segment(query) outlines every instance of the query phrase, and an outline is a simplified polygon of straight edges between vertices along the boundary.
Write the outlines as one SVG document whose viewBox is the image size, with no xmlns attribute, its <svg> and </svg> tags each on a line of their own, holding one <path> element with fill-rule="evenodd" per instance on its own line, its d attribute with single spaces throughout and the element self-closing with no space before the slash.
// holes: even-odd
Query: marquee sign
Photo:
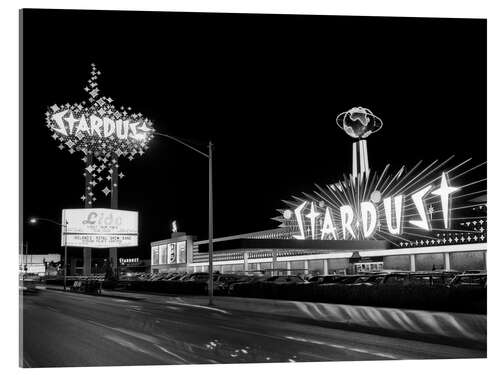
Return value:
<svg viewBox="0 0 500 375">
<path fill-rule="evenodd" d="M 132 247 L 138 245 L 138 212 L 134 211 L 115 210 L 113 209 L 91 208 L 93 209 L 66 209 L 62 211 L 62 222 L 67 224 L 62 226 L 61 246 L 80 247 L 102 248 L 117 247 Z"/>
</svg>

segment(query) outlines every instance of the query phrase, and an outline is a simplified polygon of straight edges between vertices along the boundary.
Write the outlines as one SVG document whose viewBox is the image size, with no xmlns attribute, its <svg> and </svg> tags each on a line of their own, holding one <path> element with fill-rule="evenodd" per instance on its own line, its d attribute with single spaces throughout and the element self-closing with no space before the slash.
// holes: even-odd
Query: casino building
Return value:
<svg viewBox="0 0 500 375">
<path fill-rule="evenodd" d="M 486 163 L 472 164 L 470 159 L 456 161 L 453 156 L 443 161 L 436 160 L 426 165 L 422 161 L 409 168 L 404 166 L 392 171 L 389 164 L 381 171 L 370 171 L 366 137 L 382 128 L 382 121 L 365 108 L 357 107 L 338 116 L 337 123 L 347 134 L 356 139 L 352 149 L 352 172 L 341 180 L 324 186 L 314 185 L 314 190 L 283 201 L 285 207 L 277 210 L 280 215 L 272 219 L 279 222 L 278 228 L 214 239 L 214 270 L 222 273 L 260 271 L 284 274 L 314 274 L 355 273 L 360 271 L 391 270 L 423 271 L 430 270 L 486 270 L 487 224 Z M 197 241 L 195 237 L 182 233 L 173 232 L 171 238 L 151 243 L 151 272 L 193 271 L 208 271 L 208 240 Z"/>
<path fill-rule="evenodd" d="M 487 221 L 481 217 L 486 215 L 486 201 L 471 212 L 477 215 L 477 219 L 472 218 L 458 224 L 464 231 L 442 232 L 435 236 L 441 241 L 424 239 L 407 242 L 402 246 L 396 247 L 385 241 L 371 240 L 343 240 L 311 241 L 294 239 L 287 229 L 280 228 L 214 239 L 214 270 L 223 273 L 265 270 L 285 274 L 318 274 L 351 273 L 367 270 L 406 270 L 410 271 L 443 270 L 486 270 L 487 230 Z M 196 241 L 194 237 L 179 233 L 172 233 L 172 238 L 151 242 L 151 272 L 199 272 L 208 270 L 208 240 Z"/>
</svg>

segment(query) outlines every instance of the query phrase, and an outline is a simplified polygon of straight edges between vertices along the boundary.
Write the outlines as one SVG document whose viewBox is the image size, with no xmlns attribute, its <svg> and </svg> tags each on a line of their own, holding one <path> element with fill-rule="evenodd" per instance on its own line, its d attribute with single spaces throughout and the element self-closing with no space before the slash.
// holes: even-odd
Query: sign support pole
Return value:
<svg viewBox="0 0 500 375">
<path fill-rule="evenodd" d="M 65 293 L 67 289 L 67 264 L 68 266 L 67 259 L 67 221 L 66 221 L 63 227 L 64 229 L 64 289 Z M 84 252 L 86 249 L 88 248 L 84 248 Z"/>
<path fill-rule="evenodd" d="M 209 300 L 208 304 L 213 306 L 213 243 L 213 193 L 212 170 L 212 142 L 210 141 L 208 146 L 209 150 L 209 186 L 209 283 L 208 288 Z"/>
<path fill-rule="evenodd" d="M 117 161 L 113 164 L 111 178 L 111 209 L 118 209 L 118 178 L 119 180 L 118 172 L 118 156 L 113 154 L 113 158 Z M 119 277 L 117 247 L 109 248 L 109 256 L 112 269 L 117 280 Z"/>
<path fill-rule="evenodd" d="M 85 172 L 85 208 L 92 208 L 93 197 L 92 188 L 92 172 L 86 169 Z M 85 247 L 83 250 L 83 275 L 87 276 L 91 275 L 92 253 L 92 248 Z M 89 168 L 93 163 L 93 155 L 90 151 L 86 155 L 86 168 Z"/>
</svg>

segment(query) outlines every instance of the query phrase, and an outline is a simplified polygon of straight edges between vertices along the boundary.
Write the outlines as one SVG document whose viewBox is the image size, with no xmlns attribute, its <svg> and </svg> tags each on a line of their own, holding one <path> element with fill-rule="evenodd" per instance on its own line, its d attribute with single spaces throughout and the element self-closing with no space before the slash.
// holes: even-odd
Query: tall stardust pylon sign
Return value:
<svg viewBox="0 0 500 375">
<path fill-rule="evenodd" d="M 120 159 L 126 158 L 132 161 L 135 157 L 143 155 L 148 148 L 148 144 L 154 136 L 154 130 L 152 122 L 140 113 L 134 113 L 130 107 L 116 107 L 112 98 L 100 95 L 100 90 L 98 86 L 98 79 L 101 73 L 92 63 L 90 77 L 84 89 L 89 96 L 88 100 L 77 103 L 55 104 L 49 107 L 45 114 L 46 125 L 52 133 L 52 138 L 59 142 L 59 149 L 66 150 L 71 154 L 78 152 L 83 153 L 82 161 L 86 164 L 83 174 L 85 178 L 85 190 L 80 198 L 86 208 L 90 208 L 97 200 L 99 191 L 106 197 L 110 194 L 111 208 L 118 208 L 118 181 L 126 175 L 118 171 Z M 90 273 L 90 249 L 84 255 L 84 270 L 86 274 Z M 111 256 L 114 264 L 117 265 L 116 249 L 111 249 Z"/>
</svg>

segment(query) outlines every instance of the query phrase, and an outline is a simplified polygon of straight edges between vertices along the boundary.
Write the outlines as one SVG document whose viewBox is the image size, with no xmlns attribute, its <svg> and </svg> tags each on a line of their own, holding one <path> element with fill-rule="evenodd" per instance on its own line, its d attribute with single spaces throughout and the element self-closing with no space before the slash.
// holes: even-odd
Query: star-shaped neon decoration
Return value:
<svg viewBox="0 0 500 375">
<path fill-rule="evenodd" d="M 441 200 L 441 204 L 443 215 L 444 224 L 446 229 L 450 228 L 449 227 L 449 196 L 460 188 L 449 186 L 448 181 L 446 174 L 443 171 L 441 178 L 441 183 L 440 188 L 432 192 L 433 195 L 440 196 Z"/>
</svg>

